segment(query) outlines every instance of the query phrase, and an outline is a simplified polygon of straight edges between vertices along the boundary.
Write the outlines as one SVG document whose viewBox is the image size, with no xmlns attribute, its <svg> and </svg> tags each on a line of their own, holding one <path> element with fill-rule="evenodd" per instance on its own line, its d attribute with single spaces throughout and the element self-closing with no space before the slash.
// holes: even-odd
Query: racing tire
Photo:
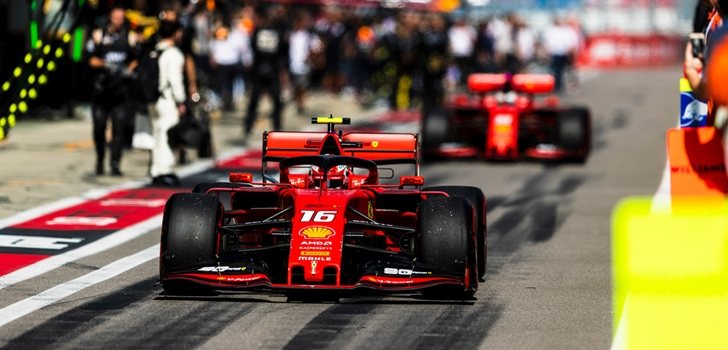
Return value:
<svg viewBox="0 0 728 350">
<path fill-rule="evenodd" d="M 217 243 L 218 229 L 222 219 L 223 211 L 222 205 L 214 195 L 210 195 L 198 193 L 178 193 L 171 196 L 166 205 L 163 217 L 160 252 L 160 276 L 164 290 L 169 294 L 188 294 L 191 290 L 190 285 L 173 281 L 163 281 L 169 273 L 193 271 L 198 267 L 204 265 L 215 266 L 217 262 Z"/>
<path fill-rule="evenodd" d="M 433 186 L 421 189 L 424 191 L 439 191 L 447 193 L 450 197 L 457 197 L 466 199 L 473 208 L 475 212 L 475 227 L 477 246 L 476 250 L 477 254 L 478 278 L 482 282 L 486 271 L 487 255 L 487 228 L 486 211 L 487 205 L 485 196 L 480 188 L 469 186 Z"/>
<path fill-rule="evenodd" d="M 579 163 L 584 163 L 586 160 L 590 151 L 591 137 L 591 121 L 589 108 L 575 107 L 576 108 L 567 109 L 560 111 L 557 116 L 557 144 L 573 155 L 571 159 Z"/>
<path fill-rule="evenodd" d="M 475 254 L 475 237 L 472 231 L 473 223 L 473 210 L 466 199 L 455 197 L 433 197 L 422 202 L 418 210 L 418 221 L 419 233 L 418 256 L 419 260 L 433 268 L 451 275 L 462 277 L 466 288 L 455 288 L 448 286 L 439 286 L 424 290 L 423 295 L 440 299 L 464 299 L 471 298 L 477 289 L 478 278 L 473 273 L 477 268 Z"/>
<path fill-rule="evenodd" d="M 421 139 L 423 158 L 430 160 L 435 159 L 440 146 L 447 141 L 449 126 L 449 121 L 447 112 L 443 107 L 438 106 L 424 109 L 422 114 Z"/>
</svg>

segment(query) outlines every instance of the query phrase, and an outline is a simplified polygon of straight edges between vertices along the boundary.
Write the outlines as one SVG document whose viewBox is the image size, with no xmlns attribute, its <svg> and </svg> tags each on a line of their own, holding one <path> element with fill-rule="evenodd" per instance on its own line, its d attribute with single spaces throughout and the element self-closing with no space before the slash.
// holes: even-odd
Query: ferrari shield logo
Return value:
<svg viewBox="0 0 728 350">
<path fill-rule="evenodd" d="M 373 148 L 377 148 L 379 146 L 379 142 L 377 141 L 373 141 L 372 140 L 371 145 Z"/>
<path fill-rule="evenodd" d="M 324 239 L 328 238 L 333 235 L 334 235 L 334 231 L 326 227 L 320 226 L 310 226 L 300 230 L 299 233 L 307 238 L 312 239 Z"/>
</svg>

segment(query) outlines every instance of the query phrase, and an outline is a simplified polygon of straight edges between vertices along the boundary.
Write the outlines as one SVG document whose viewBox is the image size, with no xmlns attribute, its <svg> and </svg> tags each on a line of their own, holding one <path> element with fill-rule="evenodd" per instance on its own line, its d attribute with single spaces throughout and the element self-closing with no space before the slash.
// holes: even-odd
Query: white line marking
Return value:
<svg viewBox="0 0 728 350">
<path fill-rule="evenodd" d="M 92 243 L 64 253 L 50 257 L 0 277 L 0 290 L 14 284 L 36 277 L 53 270 L 66 264 L 91 255 L 96 254 L 127 242 L 161 226 L 163 214 L 160 214 L 146 220 L 110 234 Z M 91 190 L 81 196 L 63 199 L 53 203 L 26 211 L 9 218 L 0 220 L 0 228 L 18 224 L 52 212 L 58 210 L 82 203 L 90 199 L 97 199 L 115 190 L 137 188 L 149 183 L 145 181 L 131 181 L 106 189 Z M 182 176 L 186 176 L 206 170 L 214 165 L 213 161 L 208 160 L 197 162 L 182 168 L 176 172 Z M 224 161 L 245 154 L 246 149 L 236 148 L 222 154 L 217 160 Z"/>
<path fill-rule="evenodd" d="M 12 216 L 0 219 L 0 229 L 35 219 L 41 216 L 79 204 L 89 200 L 98 199 L 112 192 L 119 190 L 139 188 L 148 184 L 150 180 L 132 180 L 127 182 L 106 188 L 92 189 L 78 196 L 70 197 L 29 209 Z M 214 162 L 210 160 L 202 160 L 180 168 L 177 172 L 178 176 L 183 177 L 191 175 L 208 169 L 214 166 Z M 245 154 L 248 149 L 242 148 L 235 148 L 221 154 L 216 161 L 223 161 Z"/>
<path fill-rule="evenodd" d="M 125 257 L 87 274 L 70 281 L 51 288 L 31 297 L 25 299 L 8 306 L 0 310 L 0 327 L 51 304 L 87 288 L 116 276 L 159 256 L 159 245 L 157 244 L 132 255 Z"/>
<path fill-rule="evenodd" d="M 25 280 L 41 275 L 62 266 L 66 264 L 91 255 L 96 254 L 127 242 L 161 226 L 163 213 L 121 230 L 117 231 L 89 244 L 61 254 L 55 255 L 0 277 L 0 289 L 2 289 Z"/>
<path fill-rule="evenodd" d="M 660 184 L 656 192 L 653 197 L 651 208 L 651 213 L 660 212 L 669 212 L 671 209 L 671 175 L 669 162 L 669 158 L 666 158 L 666 164 L 664 168 Z"/>
<path fill-rule="evenodd" d="M 623 310 L 618 323 L 617 329 L 614 334 L 612 345 L 610 348 L 612 350 L 617 350 L 626 349 L 627 347 L 626 340 L 627 342 L 626 333 L 626 322 L 628 310 L 629 297 L 628 295 L 625 299 L 623 306 Z"/>
</svg>

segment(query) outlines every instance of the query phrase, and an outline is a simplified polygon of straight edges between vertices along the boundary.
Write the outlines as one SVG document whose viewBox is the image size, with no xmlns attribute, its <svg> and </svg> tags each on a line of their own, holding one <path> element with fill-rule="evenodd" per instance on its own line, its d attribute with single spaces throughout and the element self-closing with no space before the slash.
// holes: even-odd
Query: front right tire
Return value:
<svg viewBox="0 0 728 350">
<path fill-rule="evenodd" d="M 557 115 L 557 144 L 565 149 L 574 155 L 572 158 L 575 162 L 584 163 L 588 156 L 591 146 L 591 121 L 589 109 L 585 108 L 576 107 L 560 111 Z"/>
<path fill-rule="evenodd" d="M 466 199 L 455 197 L 432 197 L 422 202 L 418 210 L 419 241 L 418 248 L 418 259 L 433 268 L 448 274 L 463 278 L 465 289 L 453 290 L 449 288 L 435 288 L 424 292 L 425 296 L 448 297 L 455 299 L 470 298 L 477 288 L 478 279 L 474 276 L 477 269 L 475 254 L 475 237 L 472 231 L 473 223 L 473 210 Z"/>
<path fill-rule="evenodd" d="M 477 241 L 477 246 L 476 250 L 477 254 L 478 278 L 482 281 L 486 272 L 487 252 L 487 236 L 486 213 L 486 199 L 481 189 L 473 186 L 434 186 L 421 189 L 424 191 L 439 191 L 447 193 L 451 197 L 457 197 L 466 199 L 475 211 L 475 229 Z"/>
</svg>

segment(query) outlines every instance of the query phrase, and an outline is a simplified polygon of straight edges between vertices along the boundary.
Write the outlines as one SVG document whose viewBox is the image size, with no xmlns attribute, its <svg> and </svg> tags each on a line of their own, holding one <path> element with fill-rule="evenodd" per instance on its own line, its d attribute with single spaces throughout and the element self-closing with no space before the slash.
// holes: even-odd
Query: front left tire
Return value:
<svg viewBox="0 0 728 350">
<path fill-rule="evenodd" d="M 201 266 L 215 266 L 217 261 L 217 237 L 223 214 L 223 208 L 216 196 L 198 193 L 178 193 L 171 196 L 165 207 L 163 218 L 160 250 L 160 276 L 164 290 L 170 294 L 179 294 L 184 291 L 180 283 L 172 281 L 165 281 L 166 276 L 173 273 L 192 271 Z"/>
</svg>

